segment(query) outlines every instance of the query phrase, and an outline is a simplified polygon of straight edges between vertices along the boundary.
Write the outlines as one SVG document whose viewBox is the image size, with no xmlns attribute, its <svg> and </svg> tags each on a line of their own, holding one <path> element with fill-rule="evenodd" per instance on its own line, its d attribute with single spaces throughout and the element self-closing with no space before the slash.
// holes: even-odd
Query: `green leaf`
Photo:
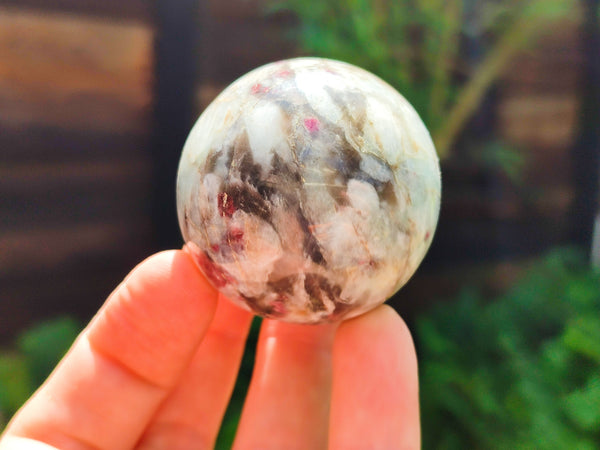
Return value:
<svg viewBox="0 0 600 450">
<path fill-rule="evenodd" d="M 597 315 L 593 316 L 592 315 L 579 318 L 571 322 L 568 326 L 564 336 L 564 341 L 568 347 L 574 351 L 586 356 L 600 363 L 600 317 Z"/>
<path fill-rule="evenodd" d="M 573 392 L 566 397 L 564 401 L 564 408 L 567 415 L 577 426 L 583 430 L 591 431 L 600 430 L 600 375 L 596 374 L 589 381 L 586 386 Z"/>
<path fill-rule="evenodd" d="M 426 448 L 446 448 L 517 449 L 600 448 L 600 400 L 599 396 L 600 360 L 597 356 L 600 342 L 600 287 L 597 282 L 597 274 L 585 264 L 580 254 L 569 249 L 562 249 L 550 253 L 532 266 L 528 274 L 506 294 L 485 303 L 477 291 L 467 290 L 451 301 L 446 300 L 418 319 L 416 338 L 420 362 L 420 386 L 424 443 Z"/>
<path fill-rule="evenodd" d="M 262 318 L 255 316 L 252 322 L 246 343 L 244 352 L 235 386 L 219 432 L 215 446 L 216 450 L 227 449 L 231 449 L 234 441 L 239 421 L 253 370 L 256 344 L 257 346 L 259 332 L 262 322 Z"/>
<path fill-rule="evenodd" d="M 492 168 L 499 168 L 513 183 L 518 184 L 522 181 L 523 171 L 526 165 L 527 155 L 523 149 L 517 149 L 502 142 L 497 140 L 493 140 L 482 147 L 479 158 L 483 165 Z"/>
<path fill-rule="evenodd" d="M 28 365 L 24 356 L 10 353 L 0 354 L 0 417 L 4 416 L 7 419 L 12 416 L 31 394 L 35 388 L 31 378 Z"/>
<path fill-rule="evenodd" d="M 31 374 L 33 382 L 37 385 L 41 384 L 51 372 L 55 366 L 70 347 L 80 330 L 80 327 L 73 318 L 63 317 L 42 323 L 27 331 L 19 337 L 17 344 L 18 348 L 26 357 L 31 369 Z"/>
</svg>

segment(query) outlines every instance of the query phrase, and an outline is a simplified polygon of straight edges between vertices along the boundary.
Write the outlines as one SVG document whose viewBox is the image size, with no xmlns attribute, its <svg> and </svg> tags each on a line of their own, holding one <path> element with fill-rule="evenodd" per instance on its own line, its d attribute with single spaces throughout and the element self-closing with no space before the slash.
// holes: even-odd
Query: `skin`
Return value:
<svg viewBox="0 0 600 450">
<path fill-rule="evenodd" d="M 95 449 L 204 449 L 213 447 L 235 380 L 252 316 L 221 297 L 202 275 L 187 251 L 175 250 L 155 254 L 138 265 L 115 290 L 44 384 L 14 417 L 0 438 L 0 450 Z M 410 332 L 400 317 L 389 306 L 381 306 L 368 313 L 342 323 L 307 326 L 264 320 L 260 334 L 254 372 L 234 445 L 234 449 L 420 449 L 417 360 Z"/>
</svg>

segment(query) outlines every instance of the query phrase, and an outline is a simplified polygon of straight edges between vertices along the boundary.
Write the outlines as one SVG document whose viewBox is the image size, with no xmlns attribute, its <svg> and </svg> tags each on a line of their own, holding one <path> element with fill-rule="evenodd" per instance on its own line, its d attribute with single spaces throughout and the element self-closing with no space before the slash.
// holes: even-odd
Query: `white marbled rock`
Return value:
<svg viewBox="0 0 600 450">
<path fill-rule="evenodd" d="M 181 157 L 177 185 L 178 216 L 183 236 L 206 277 L 232 301 L 263 316 L 292 322 L 315 323 L 357 316 L 384 302 L 407 282 L 422 260 L 430 244 L 438 220 L 441 186 L 438 160 L 430 135 L 414 109 L 397 91 L 371 73 L 343 62 L 314 58 L 299 58 L 272 63 L 254 70 L 228 86 L 202 114 L 189 135 Z"/>
</svg>

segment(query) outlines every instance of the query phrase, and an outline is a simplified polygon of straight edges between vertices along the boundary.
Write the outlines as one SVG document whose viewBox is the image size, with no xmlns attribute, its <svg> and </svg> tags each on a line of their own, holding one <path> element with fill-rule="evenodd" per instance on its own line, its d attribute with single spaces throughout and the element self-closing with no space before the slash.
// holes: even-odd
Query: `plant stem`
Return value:
<svg viewBox="0 0 600 450">
<path fill-rule="evenodd" d="M 439 157 L 443 159 L 447 157 L 454 142 L 460 132 L 480 105 L 485 93 L 505 68 L 510 59 L 520 50 L 525 42 L 529 42 L 540 29 L 544 21 L 536 20 L 527 15 L 516 20 L 490 52 L 476 70 L 473 76 L 460 91 L 457 102 L 451 107 L 446 120 L 433 136 Z"/>
</svg>

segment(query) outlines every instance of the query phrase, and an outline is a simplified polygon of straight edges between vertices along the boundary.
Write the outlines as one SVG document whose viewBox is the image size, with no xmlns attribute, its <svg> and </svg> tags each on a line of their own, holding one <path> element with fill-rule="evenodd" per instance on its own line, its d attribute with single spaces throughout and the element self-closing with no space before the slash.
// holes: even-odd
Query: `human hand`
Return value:
<svg viewBox="0 0 600 450">
<path fill-rule="evenodd" d="M 115 290 L 44 384 L 11 421 L 0 440 L 0 450 L 97 449 L 201 449 L 213 447 L 235 380 L 252 316 L 223 298 L 208 284 L 186 251 L 168 251 L 154 255 L 137 266 Z M 261 327 L 254 372 L 234 445 L 238 449 L 354 449 L 417 449 L 420 445 L 417 364 L 413 343 L 406 325 L 390 307 L 382 306 L 364 315 L 339 324 L 297 325 L 264 319 Z"/>
</svg>

